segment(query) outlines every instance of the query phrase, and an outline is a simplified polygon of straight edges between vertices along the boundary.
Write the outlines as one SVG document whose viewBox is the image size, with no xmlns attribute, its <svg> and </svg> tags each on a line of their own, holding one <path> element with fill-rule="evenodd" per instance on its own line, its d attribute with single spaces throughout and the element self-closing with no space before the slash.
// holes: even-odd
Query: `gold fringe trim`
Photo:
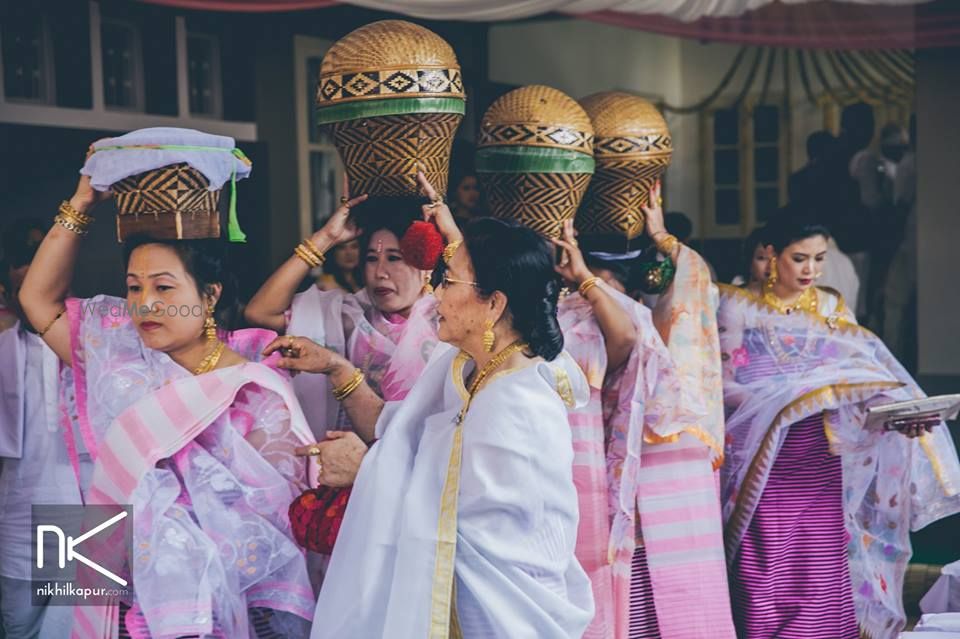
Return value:
<svg viewBox="0 0 960 639">
<path fill-rule="evenodd" d="M 643 442 L 649 444 L 653 444 L 674 443 L 678 441 L 681 434 L 685 432 L 691 434 L 703 443 L 714 452 L 714 457 L 712 461 L 713 470 L 718 470 L 722 465 L 724 461 L 724 453 L 723 448 L 715 439 L 711 434 L 698 426 L 693 426 L 682 430 L 678 433 L 666 436 L 662 436 L 657 434 L 648 428 L 644 429 Z"/>
</svg>

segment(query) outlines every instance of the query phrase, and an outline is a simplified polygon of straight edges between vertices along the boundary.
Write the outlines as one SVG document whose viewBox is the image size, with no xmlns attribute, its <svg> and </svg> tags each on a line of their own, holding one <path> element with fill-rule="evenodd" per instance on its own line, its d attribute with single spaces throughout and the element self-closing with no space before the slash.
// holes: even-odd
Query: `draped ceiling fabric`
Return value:
<svg viewBox="0 0 960 639">
<path fill-rule="evenodd" d="M 325 8 L 339 3 L 436 20 L 501 21 L 559 12 L 583 19 L 667 35 L 710 41 L 815 49 L 909 49 L 935 47 L 960 46 L 960 0 L 764 0 L 350 0 L 346 2 L 331 0 L 142 0 L 153 3 L 184 8 L 220 11 L 267 12 Z"/>
</svg>

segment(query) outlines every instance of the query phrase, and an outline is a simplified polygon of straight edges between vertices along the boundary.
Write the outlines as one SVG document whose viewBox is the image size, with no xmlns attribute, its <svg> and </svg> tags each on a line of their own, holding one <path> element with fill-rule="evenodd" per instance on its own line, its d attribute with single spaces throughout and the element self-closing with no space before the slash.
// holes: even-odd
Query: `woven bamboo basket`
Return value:
<svg viewBox="0 0 960 639">
<path fill-rule="evenodd" d="M 376 196 L 416 195 L 419 191 L 415 173 L 421 167 L 438 192 L 446 192 L 451 148 L 454 136 L 465 112 L 465 94 L 460 70 L 455 54 L 449 44 L 430 30 L 405 21 L 387 20 L 369 24 L 352 32 L 333 45 L 323 59 L 317 90 L 318 122 L 329 131 L 346 169 L 352 193 Z"/>
<path fill-rule="evenodd" d="M 572 98 L 557 90 L 546 86 L 532 85 L 511 91 L 493 103 L 482 119 L 476 164 L 479 179 L 492 215 L 515 220 L 546 235 L 556 237 L 560 235 L 564 221 L 574 217 L 593 174 L 593 128 L 587 114 Z"/>
<path fill-rule="evenodd" d="M 220 237 L 219 204 L 220 190 L 208 191 L 209 182 L 204 175 L 186 163 L 159 168 L 126 178 L 111 186 L 119 212 L 117 216 L 117 234 L 120 241 L 132 235 L 143 233 L 160 239 L 199 239 Z"/>
<path fill-rule="evenodd" d="M 581 104 L 592 120 L 595 131 L 594 154 L 596 162 L 596 171 L 587 194 L 583 209 L 577 217 L 577 229 L 586 235 L 616 235 L 631 240 L 643 233 L 645 220 L 642 208 L 648 203 L 650 190 L 669 165 L 672 154 L 672 141 L 665 120 L 653 104 L 638 96 L 620 92 L 604 92 L 591 95 L 581 100 Z"/>
</svg>

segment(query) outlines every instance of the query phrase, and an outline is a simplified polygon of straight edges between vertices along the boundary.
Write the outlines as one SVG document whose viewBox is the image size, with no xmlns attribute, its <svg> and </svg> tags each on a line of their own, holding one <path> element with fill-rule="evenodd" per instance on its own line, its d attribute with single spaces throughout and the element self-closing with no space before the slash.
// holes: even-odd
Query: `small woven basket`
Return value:
<svg viewBox="0 0 960 639">
<path fill-rule="evenodd" d="M 583 209 L 577 218 L 577 229 L 584 235 L 619 235 L 631 241 L 643 232 L 645 220 L 642 208 L 648 204 L 650 190 L 669 165 L 672 154 L 672 141 L 665 120 L 653 104 L 643 98 L 622 92 L 604 92 L 589 96 L 580 102 L 592 119 L 596 135 L 594 146 L 596 172 L 587 194 Z"/>
<path fill-rule="evenodd" d="M 574 217 L 593 174 L 593 129 L 588 116 L 576 102 L 564 93 L 546 86 L 532 85 L 511 91 L 493 103 L 482 119 L 477 156 L 477 173 L 493 216 L 515 220 L 548 236 L 556 237 L 560 235 L 564 221 Z"/>
<path fill-rule="evenodd" d="M 318 122 L 330 132 L 346 169 L 352 193 L 379 196 L 417 195 L 419 191 L 416 175 L 418 168 L 423 168 L 428 179 L 438 191 L 444 192 L 447 186 L 450 154 L 454 136 L 465 111 L 465 96 L 460 69 L 455 55 L 448 43 L 431 31 L 413 23 L 395 20 L 370 23 L 352 32 L 333 45 L 323 59 L 317 90 Z"/>
<path fill-rule="evenodd" d="M 208 191 L 209 182 L 204 175 L 186 163 L 159 168 L 126 178 L 111 186 L 119 212 L 117 216 L 117 233 L 119 241 L 136 234 L 146 234 L 159 239 L 193 239 L 216 238 L 220 237 L 219 204 L 220 190 Z"/>
</svg>

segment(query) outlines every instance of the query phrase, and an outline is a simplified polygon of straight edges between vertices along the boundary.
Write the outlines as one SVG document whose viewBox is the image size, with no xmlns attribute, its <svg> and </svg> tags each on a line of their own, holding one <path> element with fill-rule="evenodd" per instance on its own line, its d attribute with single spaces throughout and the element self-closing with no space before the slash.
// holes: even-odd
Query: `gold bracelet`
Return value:
<svg viewBox="0 0 960 639">
<path fill-rule="evenodd" d="M 95 221 L 93 217 L 78 211 L 66 200 L 63 200 L 60 205 L 58 211 L 60 214 L 80 224 L 89 224 Z"/>
<path fill-rule="evenodd" d="M 86 225 L 78 223 L 68 218 L 61 214 L 57 214 L 54 218 L 54 222 L 69 231 L 74 233 L 79 236 L 85 236 L 88 232 Z"/>
<path fill-rule="evenodd" d="M 586 293 L 593 288 L 598 285 L 601 280 L 601 278 L 597 276 L 593 276 L 583 281 L 578 288 L 578 292 L 581 297 L 585 297 Z"/>
<path fill-rule="evenodd" d="M 318 248 L 311 240 L 307 238 L 302 241 L 301 245 L 305 250 L 316 258 L 321 264 L 325 262 L 325 254 L 321 251 Z"/>
<path fill-rule="evenodd" d="M 38 331 L 38 336 L 42 338 L 52 327 L 60 318 L 66 311 L 66 307 L 64 307 L 55 316 L 42 330 Z"/>
<path fill-rule="evenodd" d="M 679 241 L 673 234 L 665 233 L 666 237 L 661 240 L 654 239 L 657 250 L 661 253 L 668 256 L 671 255 L 679 243 Z"/>
<path fill-rule="evenodd" d="M 345 400 L 351 394 L 364 382 L 365 376 L 361 369 L 356 369 L 352 377 L 348 381 L 338 388 L 333 389 L 333 395 L 336 401 L 341 402 Z"/>
<path fill-rule="evenodd" d="M 295 255 L 305 262 L 310 268 L 314 268 L 320 266 L 320 261 L 315 256 L 311 254 L 305 249 L 301 245 L 297 245 L 294 249 Z"/>
<path fill-rule="evenodd" d="M 461 240 L 457 240 L 447 244 L 443 250 L 443 259 L 445 264 L 448 265 L 450 264 L 456 251 L 460 246 L 464 242 Z"/>
</svg>

